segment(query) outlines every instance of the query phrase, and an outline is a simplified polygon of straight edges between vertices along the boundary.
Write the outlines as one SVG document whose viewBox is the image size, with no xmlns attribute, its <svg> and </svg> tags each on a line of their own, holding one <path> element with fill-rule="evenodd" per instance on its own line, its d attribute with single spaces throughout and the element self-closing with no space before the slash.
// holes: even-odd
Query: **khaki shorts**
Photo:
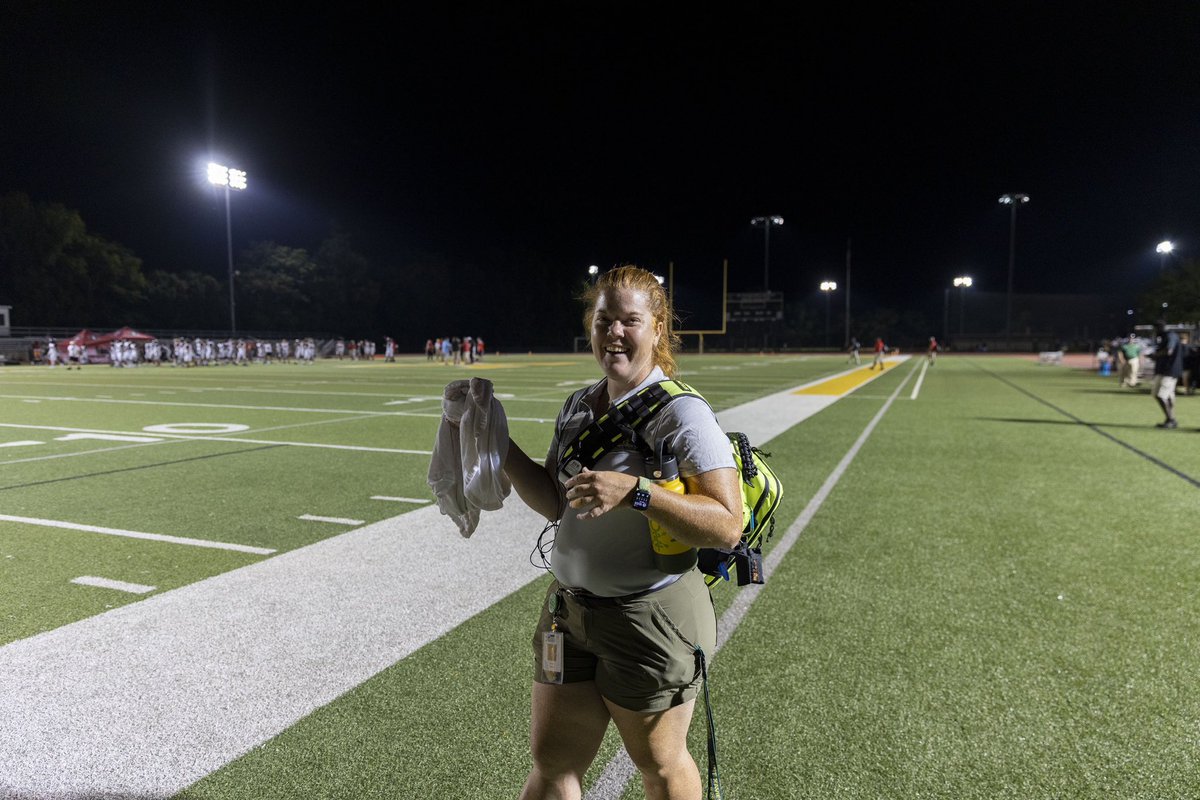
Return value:
<svg viewBox="0 0 1200 800">
<path fill-rule="evenodd" d="M 701 673 L 697 647 L 703 648 L 706 658 L 711 657 L 716 645 L 716 620 L 710 592 L 698 570 L 693 569 L 665 588 L 630 600 L 599 598 L 569 590 L 554 581 L 548 589 L 533 644 L 535 681 L 547 683 L 541 671 L 542 633 L 551 629 L 550 600 L 558 595 L 557 629 L 564 634 L 564 683 L 594 681 L 603 697 L 623 708 L 646 713 L 662 711 L 694 699 L 700 689 Z"/>
<path fill-rule="evenodd" d="M 1165 402 L 1173 399 L 1175 395 L 1178 379 L 1174 377 L 1165 375 L 1155 375 L 1152 390 L 1153 394 Z"/>
</svg>

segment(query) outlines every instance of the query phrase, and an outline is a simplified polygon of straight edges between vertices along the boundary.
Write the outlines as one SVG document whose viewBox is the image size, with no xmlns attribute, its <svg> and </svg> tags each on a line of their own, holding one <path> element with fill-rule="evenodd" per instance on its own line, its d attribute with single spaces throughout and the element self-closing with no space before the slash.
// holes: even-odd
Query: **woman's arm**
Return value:
<svg viewBox="0 0 1200 800">
<path fill-rule="evenodd" d="M 533 510 L 549 520 L 559 520 L 562 515 L 561 499 L 556 478 L 553 474 L 553 465 L 542 466 L 535 462 L 519 448 L 510 437 L 508 451 L 502 469 L 513 485 L 521 499 Z"/>
<path fill-rule="evenodd" d="M 731 548 L 737 545 L 742 533 L 742 503 L 736 468 L 719 468 L 683 479 L 688 493 L 680 494 L 661 488 L 651 488 L 650 507 L 641 513 L 659 524 L 677 540 L 693 547 Z M 609 471 L 594 472 L 586 470 L 567 482 L 566 498 L 581 519 L 598 517 L 617 507 L 631 505 L 631 497 L 639 482 L 635 476 Z"/>
</svg>

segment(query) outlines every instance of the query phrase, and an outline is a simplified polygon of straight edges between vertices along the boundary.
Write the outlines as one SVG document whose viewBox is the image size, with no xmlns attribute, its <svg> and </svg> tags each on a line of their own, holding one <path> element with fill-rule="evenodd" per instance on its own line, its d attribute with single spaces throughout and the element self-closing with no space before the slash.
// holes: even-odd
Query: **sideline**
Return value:
<svg viewBox="0 0 1200 800">
<path fill-rule="evenodd" d="M 0 797 L 108 797 L 169 798 L 229 763 L 545 573 L 529 564 L 530 543 L 545 521 L 514 498 L 500 511 L 484 515 L 473 539 L 463 540 L 432 505 L 0 647 L 0 753 Z M 733 424 L 761 444 L 834 402 L 836 397 L 809 398 L 788 390 L 721 413 L 722 425 Z M 412 570 L 413 553 L 439 551 L 442 570 Z"/>
<path fill-rule="evenodd" d="M 764 578 L 768 579 L 806 528 L 840 480 L 877 425 L 915 373 L 911 370 L 885 402 L 808 503 L 794 523 L 789 527 L 784 536 L 765 558 L 763 570 Z M 623 795 L 627 785 L 635 776 L 638 771 L 622 746 L 605 767 L 583 800 L 619 800 Z M 742 588 L 717 623 L 718 635 L 711 662 L 735 632 L 762 590 L 762 586 L 750 585 Z M 706 777 L 701 769 L 701 781 L 705 781 Z"/>
<path fill-rule="evenodd" d="M 921 370 L 910 397 L 911 400 L 915 400 L 918 398 L 920 389 L 922 385 L 926 372 L 929 367 L 929 362 L 925 361 L 922 365 Z"/>
</svg>

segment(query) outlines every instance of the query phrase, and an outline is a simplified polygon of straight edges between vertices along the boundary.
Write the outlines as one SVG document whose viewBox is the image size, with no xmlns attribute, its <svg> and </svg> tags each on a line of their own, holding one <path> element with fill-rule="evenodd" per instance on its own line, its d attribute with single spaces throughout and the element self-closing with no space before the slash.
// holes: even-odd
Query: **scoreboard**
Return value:
<svg viewBox="0 0 1200 800">
<path fill-rule="evenodd" d="M 727 294 L 727 321 L 731 323 L 765 323 L 782 321 L 784 317 L 784 296 L 782 292 L 753 292 L 731 293 Z"/>
</svg>

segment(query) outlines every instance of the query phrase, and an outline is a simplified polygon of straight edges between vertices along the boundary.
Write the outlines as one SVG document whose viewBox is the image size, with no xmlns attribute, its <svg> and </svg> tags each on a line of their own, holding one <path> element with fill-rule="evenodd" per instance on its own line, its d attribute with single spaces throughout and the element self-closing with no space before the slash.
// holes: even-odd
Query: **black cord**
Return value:
<svg viewBox="0 0 1200 800">
<path fill-rule="evenodd" d="M 709 691 L 706 655 L 701 647 L 697 645 L 694 650 L 700 664 L 705 705 L 706 710 L 708 759 L 707 767 L 708 777 L 708 800 L 722 800 L 717 761 L 717 744 L 714 718 Z"/>
<path fill-rule="evenodd" d="M 559 525 L 558 521 L 548 521 L 539 535 L 534 548 L 531 552 L 529 559 L 532 566 L 549 571 L 551 569 L 550 556 L 553 550 L 555 539 Z M 555 530 L 547 542 L 545 537 L 551 529 Z M 534 560 L 535 554 L 541 563 Z"/>
</svg>

